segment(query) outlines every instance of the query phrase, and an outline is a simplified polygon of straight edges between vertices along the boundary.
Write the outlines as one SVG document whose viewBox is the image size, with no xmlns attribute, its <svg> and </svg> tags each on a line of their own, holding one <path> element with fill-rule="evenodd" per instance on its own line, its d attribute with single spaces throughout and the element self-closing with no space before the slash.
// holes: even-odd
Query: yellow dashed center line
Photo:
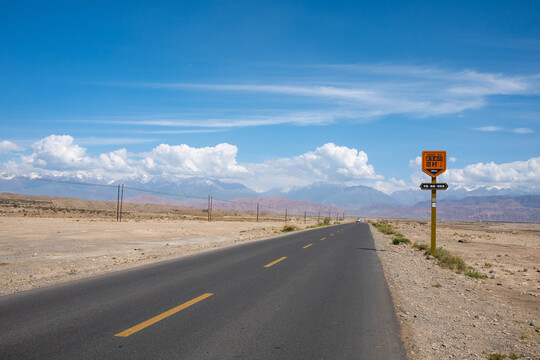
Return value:
<svg viewBox="0 0 540 360">
<path fill-rule="evenodd" d="M 324 237 L 319 240 L 322 241 L 326 239 L 326 237 Z"/>
<path fill-rule="evenodd" d="M 331 237 L 335 235 L 334 234 L 330 234 Z"/>
<path fill-rule="evenodd" d="M 283 257 L 281 258 L 276 260 L 270 263 L 265 265 L 264 267 L 270 267 L 283 260 L 287 258 L 288 257 Z"/>
<path fill-rule="evenodd" d="M 309 244 L 303 247 L 304 249 L 309 247 L 313 245 L 312 243 L 310 244 Z"/>
<path fill-rule="evenodd" d="M 135 333 L 157 322 L 178 312 L 184 309 L 213 295 L 212 293 L 207 293 L 200 296 L 185 303 L 163 313 L 143 322 L 115 335 L 115 336 L 120 337 L 127 337 L 134 333 Z"/>
</svg>

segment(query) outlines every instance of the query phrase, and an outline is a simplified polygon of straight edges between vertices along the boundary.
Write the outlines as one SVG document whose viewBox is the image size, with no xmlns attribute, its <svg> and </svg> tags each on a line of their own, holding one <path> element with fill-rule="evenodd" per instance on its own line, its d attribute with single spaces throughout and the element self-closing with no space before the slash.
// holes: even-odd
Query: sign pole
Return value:
<svg viewBox="0 0 540 360">
<path fill-rule="evenodd" d="M 436 190 L 434 189 L 432 190 L 431 199 L 431 255 L 435 255 L 436 243 Z M 435 184 L 436 182 L 436 177 L 432 177 L 432 183 Z"/>
</svg>

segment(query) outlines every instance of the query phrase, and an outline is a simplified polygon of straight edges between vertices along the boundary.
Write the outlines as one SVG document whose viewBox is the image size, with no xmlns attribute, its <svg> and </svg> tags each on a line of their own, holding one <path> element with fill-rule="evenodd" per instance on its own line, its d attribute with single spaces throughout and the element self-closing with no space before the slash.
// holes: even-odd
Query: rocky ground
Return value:
<svg viewBox="0 0 540 360">
<path fill-rule="evenodd" d="M 384 235 L 372 227 L 375 243 L 394 299 L 396 311 L 402 327 L 402 335 L 410 359 L 491 359 L 540 359 L 540 251 L 540 228 L 538 224 L 498 224 L 448 223 L 438 228 L 441 234 L 438 244 L 460 255 L 467 263 L 486 275 L 487 279 L 475 279 L 440 267 L 435 259 L 430 257 L 406 244 L 396 245 L 391 244 L 392 236 Z M 428 243 L 430 239 L 428 223 L 414 221 L 391 221 L 392 225 L 411 240 Z"/>
</svg>

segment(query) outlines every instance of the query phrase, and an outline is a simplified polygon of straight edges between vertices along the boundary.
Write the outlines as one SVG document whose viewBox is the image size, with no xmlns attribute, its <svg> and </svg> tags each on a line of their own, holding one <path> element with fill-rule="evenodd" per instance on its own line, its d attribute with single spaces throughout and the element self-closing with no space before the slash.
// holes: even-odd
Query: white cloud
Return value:
<svg viewBox="0 0 540 360">
<path fill-rule="evenodd" d="M 243 113 L 232 114 L 224 117 L 222 111 L 218 117 L 210 117 L 206 114 L 196 117 L 174 116 L 150 119 L 110 119 L 105 122 L 134 124 L 145 126 L 222 128 L 289 124 L 300 125 L 327 124 L 345 120 L 366 121 L 389 115 L 404 115 L 421 118 L 449 114 L 455 114 L 461 117 L 463 111 L 489 106 L 489 96 L 514 95 L 537 95 L 540 91 L 540 76 L 534 75 L 514 76 L 492 73 L 483 73 L 467 69 L 459 71 L 421 66 L 404 66 L 388 64 L 354 65 L 315 65 L 298 67 L 303 70 L 309 69 L 308 76 L 304 78 L 301 71 L 278 83 L 263 82 L 246 84 L 237 83 L 213 84 L 173 83 L 125 83 L 108 85 L 142 87 L 158 91 L 162 89 L 179 91 L 218 92 L 228 93 L 234 103 L 236 93 L 241 100 L 246 92 L 255 99 L 254 103 L 261 104 L 256 98 L 257 94 L 266 99 L 276 96 L 272 109 L 249 108 Z M 296 101 L 298 111 L 290 113 L 290 103 Z M 318 80 L 312 76 L 314 67 L 323 76 Z M 287 99 L 285 108 L 279 109 L 283 96 Z"/>
<path fill-rule="evenodd" d="M 383 184 L 384 177 L 376 173 L 373 165 L 369 164 L 367 154 L 363 151 L 329 143 L 300 155 L 257 163 L 239 164 L 236 159 L 238 151 L 236 146 L 225 143 L 210 147 L 195 148 L 185 144 L 177 145 L 161 144 L 147 153 L 133 154 L 124 149 L 96 155 L 89 155 L 86 148 L 79 146 L 73 137 L 66 135 L 52 135 L 34 143 L 31 148 L 31 153 L 22 155 L 18 160 L 14 159 L 0 165 L 0 173 L 9 174 L 40 176 L 74 176 L 87 180 L 94 179 L 111 181 L 136 175 L 146 179 L 156 176 L 162 176 L 170 178 L 199 176 L 239 182 L 260 191 L 276 188 L 288 188 L 307 185 L 317 181 L 353 184 L 377 184 L 378 187 L 388 189 Z M 396 186 L 403 186 L 399 181 L 390 180 Z"/>
<path fill-rule="evenodd" d="M 532 158 L 526 161 L 517 161 L 509 163 L 497 164 L 493 162 L 487 163 L 480 163 L 469 165 L 462 169 L 450 169 L 441 175 L 441 180 L 454 184 L 466 186 L 498 186 L 506 188 L 511 188 L 522 185 L 529 187 L 540 187 L 540 157 Z"/>
<path fill-rule="evenodd" d="M 238 147 L 225 143 L 209 147 L 195 148 L 185 144 L 179 145 L 161 144 L 147 153 L 133 154 L 124 149 L 96 155 L 89 155 L 86 149 L 76 144 L 74 138 L 68 135 L 52 135 L 34 143 L 28 154 L 16 155 L 6 162 L 0 164 L 0 173 L 4 176 L 18 175 L 51 177 L 62 176 L 73 176 L 85 180 L 99 180 L 110 181 L 136 176 L 147 179 L 157 176 L 169 178 L 200 176 L 242 183 L 258 191 L 263 191 L 275 188 L 284 189 L 308 185 L 317 182 L 325 182 L 371 186 L 386 193 L 409 188 L 415 188 L 427 178 L 420 170 L 421 156 L 409 161 L 412 170 L 410 183 L 394 178 L 387 179 L 376 172 L 365 151 L 329 143 L 325 144 L 313 150 L 297 156 L 266 161 L 261 163 L 249 163 L 239 164 L 237 161 Z M 448 169 L 439 179 L 452 185 L 461 185 L 466 187 L 493 186 L 509 188 L 522 186 L 532 188 L 540 188 L 540 156 L 529 160 L 500 164 L 489 162 L 469 165 L 461 169 Z M 456 160 L 450 157 L 450 163 Z"/>
<path fill-rule="evenodd" d="M 486 126 L 477 128 L 474 129 L 479 131 L 486 132 L 510 132 L 518 134 L 530 134 L 535 132 L 532 129 L 528 128 L 521 128 L 509 129 L 499 126 Z"/>
<path fill-rule="evenodd" d="M 437 177 L 439 182 L 447 182 L 450 186 L 457 185 L 467 188 L 489 187 L 512 188 L 540 188 L 540 157 L 535 157 L 525 161 L 518 161 L 507 163 L 497 164 L 493 162 L 472 164 L 460 169 L 456 169 L 448 168 L 446 172 Z M 426 182 L 428 178 L 421 170 L 421 157 L 419 156 L 408 162 L 413 171 L 411 174 L 411 184 L 408 188 L 416 188 L 421 182 Z M 454 162 L 454 158 L 450 158 L 450 162 Z"/>
<path fill-rule="evenodd" d="M 449 160 L 451 163 L 457 162 L 457 158 L 453 157 L 450 157 Z"/>
<path fill-rule="evenodd" d="M 4 171 L 8 171 L 20 175 L 53 176 L 74 176 L 87 179 L 113 179 L 133 172 L 134 170 L 129 164 L 130 160 L 126 149 L 121 149 L 94 157 L 87 155 L 86 149 L 74 143 L 74 137 L 67 135 L 52 135 L 38 141 L 31 146 L 33 152 L 28 155 L 22 155 L 19 163 L 12 160 L 2 165 Z"/>
<path fill-rule="evenodd" d="M 194 148 L 184 144 L 172 146 L 165 144 L 161 144 L 145 155 L 145 161 L 144 165 L 150 170 L 154 170 L 156 166 L 161 168 L 164 174 L 185 176 L 234 177 L 247 171 L 244 167 L 237 164 L 236 157 L 238 150 L 236 146 L 225 143 L 212 147 Z"/>
<path fill-rule="evenodd" d="M 4 153 L 21 151 L 24 150 L 23 148 L 17 145 L 16 144 L 6 140 L 0 142 L 0 153 Z"/>
<path fill-rule="evenodd" d="M 258 191 L 267 190 L 273 188 L 288 188 L 308 185 L 314 182 L 337 182 L 350 184 L 372 182 L 384 179 L 381 175 L 376 174 L 373 166 L 368 163 L 368 157 L 366 153 L 353 148 L 338 146 L 332 143 L 328 143 L 312 151 L 293 157 L 267 161 L 261 164 L 251 164 L 245 165 L 250 171 L 250 177 L 244 181 L 247 185 Z"/>
<path fill-rule="evenodd" d="M 497 126 L 483 126 L 485 127 L 481 127 L 474 129 L 476 130 L 486 132 L 492 132 L 503 131 L 504 129 L 504 128 Z"/>
<path fill-rule="evenodd" d="M 74 138 L 68 135 L 52 135 L 33 144 L 32 147 L 34 151 L 30 156 L 25 156 L 22 158 L 24 162 L 30 165 L 41 168 L 61 170 L 76 169 L 83 169 L 89 166 L 90 160 L 86 155 L 86 149 L 74 144 Z"/>
<path fill-rule="evenodd" d="M 531 129 L 527 128 L 517 128 L 512 130 L 512 132 L 519 134 L 528 134 L 533 133 L 535 132 Z"/>
<path fill-rule="evenodd" d="M 410 185 L 406 184 L 406 182 L 402 180 L 400 180 L 393 178 L 391 178 L 385 181 L 377 181 L 373 186 L 375 189 L 380 191 L 386 194 L 390 194 L 396 191 L 410 189 L 411 187 Z"/>
<path fill-rule="evenodd" d="M 422 164 L 422 160 L 421 156 L 417 156 L 415 159 L 411 160 L 409 160 L 409 167 L 413 168 L 414 169 L 421 169 Z"/>
</svg>

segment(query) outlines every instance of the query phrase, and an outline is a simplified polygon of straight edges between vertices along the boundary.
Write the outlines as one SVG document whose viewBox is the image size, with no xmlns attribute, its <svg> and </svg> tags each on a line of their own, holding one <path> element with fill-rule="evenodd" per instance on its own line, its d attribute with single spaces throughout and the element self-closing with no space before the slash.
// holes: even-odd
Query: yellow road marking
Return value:
<svg viewBox="0 0 540 360">
<path fill-rule="evenodd" d="M 268 267 L 272 266 L 277 263 L 287 258 L 288 257 L 283 257 L 281 258 L 276 260 L 264 266 L 264 267 Z"/>
<path fill-rule="evenodd" d="M 330 236 L 332 236 L 330 237 L 334 236 L 333 232 Z"/>
<path fill-rule="evenodd" d="M 326 239 L 326 237 L 324 237 L 319 240 L 322 241 Z"/>
<path fill-rule="evenodd" d="M 307 248 L 313 245 L 312 243 L 310 244 L 309 244 L 303 247 L 303 248 Z"/>
<path fill-rule="evenodd" d="M 157 322 L 178 312 L 184 309 L 213 295 L 212 293 L 207 293 L 200 296 L 185 303 L 163 313 L 143 322 L 115 335 L 115 336 L 120 337 L 127 337 L 134 333 L 139 331 Z"/>
</svg>

